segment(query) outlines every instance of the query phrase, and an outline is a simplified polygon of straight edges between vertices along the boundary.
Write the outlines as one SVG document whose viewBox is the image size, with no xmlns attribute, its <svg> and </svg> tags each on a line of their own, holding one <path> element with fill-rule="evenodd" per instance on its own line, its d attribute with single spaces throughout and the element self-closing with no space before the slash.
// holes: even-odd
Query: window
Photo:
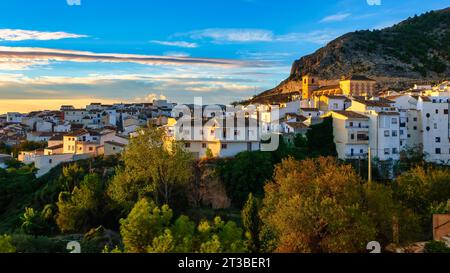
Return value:
<svg viewBox="0 0 450 273">
<path fill-rule="evenodd" d="M 430 114 L 428 112 L 426 115 L 427 118 L 430 118 Z"/>
<path fill-rule="evenodd" d="M 437 154 L 441 154 L 441 149 L 440 148 L 436 148 L 435 153 Z"/>
<path fill-rule="evenodd" d="M 394 137 L 398 136 L 397 131 L 395 130 L 392 131 L 392 136 Z"/>
<path fill-rule="evenodd" d="M 364 150 L 362 149 L 360 149 L 360 154 L 364 154 Z"/>
<path fill-rule="evenodd" d="M 52 159 L 49 159 L 49 164 L 52 164 L 53 160 L 52 162 Z"/>
<path fill-rule="evenodd" d="M 398 122 L 397 118 L 392 118 L 392 124 L 398 124 Z"/>
<path fill-rule="evenodd" d="M 429 131 L 432 129 L 430 127 L 426 127 L 426 130 Z"/>
<path fill-rule="evenodd" d="M 202 143 L 202 148 L 207 148 L 207 144 L 206 143 Z"/>
<path fill-rule="evenodd" d="M 434 123 L 434 129 L 438 129 L 438 127 L 437 123 Z"/>
<path fill-rule="evenodd" d="M 414 125 L 413 130 L 417 130 L 417 126 L 415 126 Z"/>
<path fill-rule="evenodd" d="M 384 150 L 384 154 L 387 155 L 391 154 L 390 153 L 390 149 L 389 148 L 385 148 Z"/>
<path fill-rule="evenodd" d="M 413 121 L 416 122 L 419 120 L 415 117 L 414 119 L 413 117 Z"/>
<path fill-rule="evenodd" d="M 350 122 L 349 126 L 352 127 L 353 127 L 354 123 L 352 122 Z"/>
<path fill-rule="evenodd" d="M 448 109 L 444 109 L 444 115 L 448 115 L 449 110 Z"/>
<path fill-rule="evenodd" d="M 227 149 L 228 147 L 228 145 L 226 144 L 222 144 L 221 147 L 223 149 Z"/>
<path fill-rule="evenodd" d="M 390 135 L 390 131 L 386 130 L 385 132 L 384 130 L 384 135 L 385 137 L 389 137 Z"/>
<path fill-rule="evenodd" d="M 439 110 L 437 108 L 435 112 L 437 113 L 435 114 L 439 114 Z"/>
<path fill-rule="evenodd" d="M 351 140 L 354 140 L 355 139 L 355 135 L 353 134 L 351 134 Z"/>
<path fill-rule="evenodd" d="M 89 151 L 93 151 L 94 150 L 93 147 L 89 147 Z"/>
<path fill-rule="evenodd" d="M 398 149 L 397 148 L 393 148 L 392 151 L 393 154 L 398 154 Z"/>
<path fill-rule="evenodd" d="M 440 143 L 441 142 L 441 138 L 440 137 L 436 137 L 435 139 L 436 143 Z"/>
<path fill-rule="evenodd" d="M 404 130 L 400 130 L 400 135 L 403 136 L 404 134 Z"/>
<path fill-rule="evenodd" d="M 185 143 L 185 148 L 190 148 L 191 146 L 191 144 L 189 143 Z"/>
</svg>

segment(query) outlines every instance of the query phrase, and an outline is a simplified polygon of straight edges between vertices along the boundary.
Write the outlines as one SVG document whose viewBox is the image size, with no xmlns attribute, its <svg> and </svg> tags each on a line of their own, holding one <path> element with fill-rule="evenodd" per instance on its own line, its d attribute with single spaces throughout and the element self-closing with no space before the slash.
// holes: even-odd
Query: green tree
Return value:
<svg viewBox="0 0 450 273">
<path fill-rule="evenodd" d="M 120 204 L 129 205 L 136 202 L 141 198 L 153 193 L 154 201 L 158 204 L 170 204 L 173 190 L 176 186 L 185 184 L 192 178 L 193 159 L 191 154 L 185 150 L 181 142 L 167 140 L 164 130 L 154 128 L 142 128 L 137 137 L 132 138 L 130 143 L 124 153 L 124 169 L 120 170 L 110 185 L 108 191 L 113 200 Z M 163 201 L 160 202 L 161 196 Z"/>
<path fill-rule="evenodd" d="M 0 253 L 15 253 L 16 251 L 16 249 L 13 244 L 11 236 L 7 235 L 0 235 Z"/>
<path fill-rule="evenodd" d="M 450 169 L 441 167 L 428 167 L 418 166 L 408 171 L 403 173 L 396 179 L 393 187 L 394 189 L 394 198 L 400 202 L 404 206 L 412 210 L 421 217 L 421 223 L 424 234 L 424 239 L 429 239 L 432 235 L 431 228 L 432 214 L 437 204 L 446 203 L 450 198 Z"/>
<path fill-rule="evenodd" d="M 32 208 L 25 208 L 25 212 L 21 218 L 22 222 L 21 228 L 24 233 L 29 234 L 38 234 L 42 231 L 44 224 L 41 217 L 40 213 Z"/>
<path fill-rule="evenodd" d="M 56 219 L 56 223 L 62 232 L 85 232 L 93 227 L 98 226 L 100 205 L 103 199 L 103 184 L 97 174 L 91 174 L 85 176 L 84 180 L 81 182 L 80 187 L 75 187 L 72 193 L 65 192 L 61 192 L 57 203 L 58 209 L 58 213 Z"/>
<path fill-rule="evenodd" d="M 271 153 L 263 152 L 244 152 L 238 154 L 235 158 L 229 159 L 224 159 L 219 161 L 217 169 L 220 176 L 225 185 L 228 196 L 232 199 L 234 203 L 241 207 L 244 204 L 249 193 L 253 193 L 257 195 L 263 195 L 263 187 L 266 181 L 271 178 L 273 171 L 272 157 Z"/>
<path fill-rule="evenodd" d="M 153 239 L 161 235 L 165 227 L 169 225 L 171 219 L 173 214 L 172 210 L 165 204 L 162 208 L 158 208 L 155 203 L 146 199 L 142 199 L 137 202 L 126 219 L 121 219 L 120 222 L 121 226 L 120 231 L 126 251 L 134 253 L 145 253 Z"/>
<path fill-rule="evenodd" d="M 62 174 L 60 178 L 61 184 L 62 185 L 64 190 L 69 192 L 73 191 L 74 188 L 79 185 L 79 184 L 84 178 L 86 171 L 80 166 L 76 163 L 73 163 L 63 167 Z"/>
<path fill-rule="evenodd" d="M 260 250 L 260 244 L 259 240 L 261 225 L 261 221 L 259 217 L 259 203 L 257 199 L 250 193 L 247 201 L 242 211 L 242 219 L 244 228 L 245 228 L 247 240 L 247 246 L 250 251 L 257 254 Z"/>
<path fill-rule="evenodd" d="M 125 249 L 126 252 L 139 253 L 190 253 L 194 252 L 209 253 L 219 253 L 224 252 L 228 253 L 247 252 L 243 238 L 243 230 L 232 221 L 224 222 L 220 217 L 216 217 L 212 223 L 207 220 L 203 220 L 198 224 L 197 229 L 194 222 L 190 221 L 188 217 L 182 215 L 176 221 L 172 223 L 173 212 L 166 204 L 160 208 L 153 202 L 146 199 L 141 199 L 134 207 L 126 219 L 122 219 L 120 229 Z"/>
<path fill-rule="evenodd" d="M 393 191 L 391 187 L 386 185 L 376 183 L 366 184 L 364 188 L 365 192 L 365 201 L 367 206 L 367 210 L 377 232 L 377 240 L 383 245 L 387 245 L 396 241 L 401 244 L 413 242 L 419 240 L 422 231 L 420 225 L 419 217 L 412 210 L 401 205 L 393 196 Z M 398 237 L 394 239 L 395 230 L 398 230 Z"/>
<path fill-rule="evenodd" d="M 368 214 L 364 211 L 362 202 L 364 198 L 361 180 L 350 166 L 339 164 L 335 158 L 322 157 L 301 161 L 297 161 L 291 158 L 285 160 L 275 168 L 275 173 L 273 181 L 265 186 L 265 196 L 260 214 L 264 225 L 263 237 L 270 235 L 270 241 L 264 245 L 273 246 L 275 252 L 359 252 L 364 251 L 365 245 L 376 237 L 376 233 Z"/>
<path fill-rule="evenodd" d="M 337 157 L 337 153 L 336 146 L 334 142 L 333 127 L 333 121 L 331 117 L 328 117 L 323 120 L 323 122 L 315 125 L 311 125 L 307 133 L 307 139 L 308 153 L 312 156 L 330 156 Z"/>
</svg>

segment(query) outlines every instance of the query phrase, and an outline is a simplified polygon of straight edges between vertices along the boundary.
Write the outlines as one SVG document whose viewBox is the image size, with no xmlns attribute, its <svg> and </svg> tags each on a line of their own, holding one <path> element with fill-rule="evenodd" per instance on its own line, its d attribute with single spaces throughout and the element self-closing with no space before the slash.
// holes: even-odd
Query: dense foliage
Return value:
<svg viewBox="0 0 450 273">
<path fill-rule="evenodd" d="M 386 246 L 392 243 L 403 244 L 432 238 L 431 221 L 433 213 L 450 213 L 450 168 L 427 165 L 415 155 L 403 157 L 399 165 L 401 175 L 390 181 L 368 183 L 361 176 L 362 168 L 355 168 L 332 157 L 336 151 L 332 141 L 331 119 L 321 124 L 312 126 L 307 139 L 299 134 L 290 145 L 281 138 L 278 150 L 273 152 L 245 152 L 228 159 L 208 159 L 208 168 L 217 174 L 233 204 L 231 209 L 215 210 L 200 204 L 178 206 L 181 195 L 188 195 L 192 187 L 203 187 L 193 182 L 194 162 L 181 143 L 163 141 L 161 132 L 149 127 L 133 140 L 125 153 L 118 157 L 100 157 L 61 165 L 39 179 L 35 178 L 35 168 L 12 162 L 7 170 L 0 169 L 0 235 L 0 252 L 67 252 L 66 243 L 72 240 L 79 240 L 85 253 L 136 252 L 140 253 L 163 252 L 179 253 L 190 252 L 364 252 L 367 242 L 375 240 Z M 427 247 L 428 253 L 445 251 L 440 244 L 430 243 Z"/>
<path fill-rule="evenodd" d="M 134 207 L 126 219 L 122 219 L 120 231 L 123 239 L 125 252 L 142 253 L 148 252 L 167 253 L 171 252 L 180 253 L 193 252 L 208 253 L 231 252 L 229 253 L 246 252 L 243 237 L 243 230 L 232 221 L 224 222 L 220 217 L 216 217 L 212 223 L 205 220 L 201 221 L 197 226 L 185 216 L 181 216 L 173 222 L 173 211 L 166 205 L 161 207 L 157 207 L 154 202 L 142 198 Z"/>
</svg>

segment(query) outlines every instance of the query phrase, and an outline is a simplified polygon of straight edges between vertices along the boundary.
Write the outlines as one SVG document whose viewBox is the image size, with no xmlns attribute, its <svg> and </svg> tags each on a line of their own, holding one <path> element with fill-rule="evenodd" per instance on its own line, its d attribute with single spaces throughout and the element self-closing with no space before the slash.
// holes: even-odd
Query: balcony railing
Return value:
<svg viewBox="0 0 450 273">
<path fill-rule="evenodd" d="M 347 125 L 346 128 L 349 129 L 369 129 L 370 126 L 368 125 L 362 125 L 360 126 L 356 125 L 352 125 L 354 126 Z"/>
<path fill-rule="evenodd" d="M 348 157 L 355 157 L 366 158 L 368 157 L 368 153 L 346 153 L 345 156 Z"/>
</svg>

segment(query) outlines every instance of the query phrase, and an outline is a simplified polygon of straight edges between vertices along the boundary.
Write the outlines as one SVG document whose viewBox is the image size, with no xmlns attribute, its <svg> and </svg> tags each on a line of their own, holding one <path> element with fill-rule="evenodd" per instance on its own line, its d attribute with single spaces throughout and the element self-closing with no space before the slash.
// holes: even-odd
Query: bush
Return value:
<svg viewBox="0 0 450 273">
<path fill-rule="evenodd" d="M 444 242 L 436 241 L 430 241 L 432 242 L 428 242 L 425 246 L 425 253 L 450 253 L 450 249 Z"/>
<path fill-rule="evenodd" d="M 43 236 L 39 236 L 37 237 L 29 235 L 21 234 L 14 234 L 11 236 L 12 240 L 11 241 L 13 245 L 18 253 L 65 253 L 65 242 L 59 241 Z"/>
<path fill-rule="evenodd" d="M 15 253 L 16 251 L 16 249 L 12 243 L 12 239 L 11 236 L 7 235 L 4 235 L 0 236 L 0 253 Z"/>
</svg>

